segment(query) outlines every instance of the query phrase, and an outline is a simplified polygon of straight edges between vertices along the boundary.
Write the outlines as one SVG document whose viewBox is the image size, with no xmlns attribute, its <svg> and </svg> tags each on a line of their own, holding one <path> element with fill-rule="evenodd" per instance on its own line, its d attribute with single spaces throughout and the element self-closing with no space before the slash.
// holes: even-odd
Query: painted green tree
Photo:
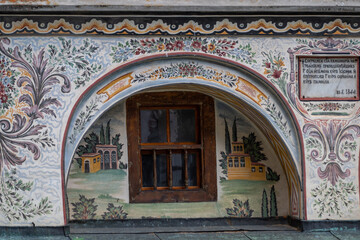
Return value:
<svg viewBox="0 0 360 240">
<path fill-rule="evenodd" d="M 262 142 L 256 140 L 256 136 L 254 132 L 251 132 L 248 137 L 243 136 L 243 140 L 245 151 L 245 153 L 249 154 L 252 162 L 257 162 L 267 160 L 267 159 L 266 155 L 261 151 L 263 151 Z"/>
<path fill-rule="evenodd" d="M 221 167 L 222 171 L 222 172 L 225 176 L 226 178 L 227 176 L 227 156 L 224 151 L 221 151 L 220 154 L 222 158 L 218 161 L 220 162 L 219 166 Z"/>
<path fill-rule="evenodd" d="M 235 116 L 234 119 L 232 129 L 232 140 L 233 142 L 237 142 L 238 140 L 237 133 L 236 118 Z"/>
<path fill-rule="evenodd" d="M 278 211 L 277 206 L 276 195 L 274 185 L 271 187 L 270 196 L 270 217 L 274 217 L 278 216 Z"/>
<path fill-rule="evenodd" d="M 228 125 L 226 120 L 224 117 L 225 125 L 225 152 L 227 155 L 231 153 L 231 149 L 230 136 Z"/>
<path fill-rule="evenodd" d="M 76 152 L 80 157 L 85 153 L 92 153 L 96 152 L 96 145 L 99 144 L 99 137 L 93 132 L 92 131 L 89 135 L 89 137 L 85 137 L 84 140 L 86 143 L 86 145 L 79 145 L 76 151 Z M 79 166 L 80 168 L 82 164 L 81 158 L 76 158 L 76 159 Z"/>
<path fill-rule="evenodd" d="M 120 204 L 117 208 L 113 203 L 108 203 L 107 212 L 103 212 L 105 213 L 102 215 L 103 220 L 115 220 L 126 219 L 128 214 L 128 212 L 127 214 L 121 205 Z"/>
<path fill-rule="evenodd" d="M 98 205 L 95 205 L 95 198 L 87 198 L 83 195 L 79 194 L 79 202 L 71 203 L 73 206 L 72 210 L 74 214 L 72 216 L 74 219 L 79 220 L 85 220 L 94 219 L 96 215 L 96 212 Z"/>
<path fill-rule="evenodd" d="M 103 124 L 101 125 L 100 134 L 100 144 L 104 145 L 105 143 L 105 136 Z"/>
<path fill-rule="evenodd" d="M 266 178 L 269 181 L 279 181 L 280 179 L 280 175 L 276 173 L 278 172 L 274 171 L 269 167 L 267 167 Z"/>
<path fill-rule="evenodd" d="M 120 160 L 123 154 L 123 153 L 122 149 L 123 145 L 124 144 L 120 143 L 120 134 L 116 134 L 115 137 L 112 138 L 112 145 L 113 145 L 117 146 L 117 150 L 118 158 Z M 125 169 L 127 168 L 127 164 L 120 161 L 119 166 L 120 169 Z"/>
<path fill-rule="evenodd" d="M 233 199 L 233 208 L 226 208 L 226 211 L 229 216 L 238 217 L 251 217 L 253 212 L 255 211 L 250 208 L 249 200 L 248 199 L 245 201 L 244 202 L 238 199 Z"/>
<path fill-rule="evenodd" d="M 262 204 L 261 209 L 262 217 L 264 218 L 269 216 L 268 205 L 268 200 L 266 191 L 264 188 L 262 196 Z"/>
<path fill-rule="evenodd" d="M 110 129 L 110 123 L 111 119 L 109 120 L 108 121 L 106 126 L 105 135 L 105 143 L 106 145 L 110 145 L 110 138 L 111 134 Z"/>
</svg>

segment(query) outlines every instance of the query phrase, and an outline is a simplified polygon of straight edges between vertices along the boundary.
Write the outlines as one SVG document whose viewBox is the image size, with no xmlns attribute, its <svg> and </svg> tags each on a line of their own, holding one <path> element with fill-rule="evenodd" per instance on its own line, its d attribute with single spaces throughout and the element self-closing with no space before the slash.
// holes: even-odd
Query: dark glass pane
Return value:
<svg viewBox="0 0 360 240">
<path fill-rule="evenodd" d="M 141 134 L 141 142 L 144 143 L 154 143 L 167 142 L 167 127 L 166 123 L 167 119 L 166 114 L 166 110 L 140 110 L 140 114 Z"/>
<path fill-rule="evenodd" d="M 160 187 L 166 187 L 168 186 L 167 179 L 168 179 L 167 174 L 167 161 L 166 154 L 158 154 L 156 158 L 156 162 L 157 180 L 157 186 Z"/>
<path fill-rule="evenodd" d="M 188 170 L 188 185 L 191 186 L 196 186 L 198 185 L 197 180 L 197 154 L 193 153 L 189 153 L 188 156 L 188 164 L 187 162 Z"/>
<path fill-rule="evenodd" d="M 196 129 L 195 110 L 193 109 L 172 109 L 174 110 L 170 110 L 170 138 L 171 142 L 196 142 Z"/>
<path fill-rule="evenodd" d="M 153 187 L 153 165 L 153 159 L 152 155 L 147 155 L 143 154 L 142 157 L 142 186 L 145 187 Z"/>
<path fill-rule="evenodd" d="M 183 154 L 179 154 L 175 153 L 177 154 L 172 154 L 172 172 L 173 186 L 185 186 L 184 175 L 185 174 L 184 167 L 184 159 Z"/>
</svg>

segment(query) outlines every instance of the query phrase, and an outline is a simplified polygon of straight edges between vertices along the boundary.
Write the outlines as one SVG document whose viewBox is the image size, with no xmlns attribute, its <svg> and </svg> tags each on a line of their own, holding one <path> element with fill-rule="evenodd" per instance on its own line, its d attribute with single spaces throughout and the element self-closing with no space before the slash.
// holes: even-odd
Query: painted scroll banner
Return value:
<svg viewBox="0 0 360 240">
<path fill-rule="evenodd" d="M 359 57 L 333 57 L 299 57 L 299 78 L 300 100 L 359 100 Z"/>
</svg>

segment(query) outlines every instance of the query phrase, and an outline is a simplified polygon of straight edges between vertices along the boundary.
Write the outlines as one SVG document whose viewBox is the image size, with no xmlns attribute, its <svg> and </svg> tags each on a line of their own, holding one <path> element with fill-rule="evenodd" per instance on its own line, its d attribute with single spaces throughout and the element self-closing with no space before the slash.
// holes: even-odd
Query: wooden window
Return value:
<svg viewBox="0 0 360 240">
<path fill-rule="evenodd" d="M 127 125 L 129 164 L 129 184 L 130 202 L 178 202 L 201 201 L 215 201 L 217 196 L 216 183 L 215 123 L 214 102 L 212 98 L 202 94 L 190 92 L 156 92 L 140 94 L 127 99 Z"/>
</svg>

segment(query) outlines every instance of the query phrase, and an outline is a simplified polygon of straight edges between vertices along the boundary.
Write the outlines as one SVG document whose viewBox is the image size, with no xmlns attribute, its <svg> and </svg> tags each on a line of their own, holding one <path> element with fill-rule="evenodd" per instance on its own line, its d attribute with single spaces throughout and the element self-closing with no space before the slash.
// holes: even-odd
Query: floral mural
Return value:
<svg viewBox="0 0 360 240">
<path fill-rule="evenodd" d="M 64 223 L 62 196 L 62 182 L 67 173 L 72 158 L 62 160 L 62 144 L 72 148 L 74 153 L 80 144 L 81 139 L 88 137 L 85 133 L 117 99 L 122 99 L 132 92 L 120 92 L 106 99 L 105 94 L 97 94 L 95 85 L 93 95 L 83 95 L 95 81 L 101 87 L 114 80 L 106 74 L 115 69 L 129 76 L 128 86 L 139 90 L 143 84 L 155 86 L 157 80 L 179 83 L 183 80 L 205 81 L 204 85 L 217 87 L 241 98 L 258 112 L 264 111 L 266 120 L 278 131 L 293 157 L 302 151 L 304 158 L 295 159 L 295 168 L 300 173 L 291 173 L 294 180 L 298 177 L 305 186 L 295 186 L 306 191 L 306 218 L 311 219 L 355 219 L 358 213 L 356 207 L 359 202 L 358 178 L 359 140 L 360 135 L 358 101 L 300 101 L 298 94 L 298 81 L 296 77 L 296 56 L 311 54 L 315 52 L 340 52 L 356 56 L 360 55 L 360 41 L 355 38 L 300 38 L 287 37 L 282 39 L 227 36 L 152 36 L 94 37 L 90 36 L 36 37 L 30 40 L 22 36 L 12 36 L 0 40 L 0 170 L 1 174 L 0 207 L 0 220 L 5 224 L 22 224 L 31 221 L 44 225 L 58 225 Z M 270 205 L 279 204 L 283 200 L 279 193 L 278 185 L 287 178 L 270 160 L 259 162 L 266 165 L 265 183 L 251 183 L 261 191 L 252 197 L 239 194 L 230 195 L 233 180 L 228 181 L 227 156 L 224 137 L 226 132 L 224 118 L 217 119 L 222 132 L 218 154 L 219 184 L 225 200 L 216 205 L 205 205 L 209 209 L 217 209 L 220 213 L 211 212 L 203 217 L 234 216 L 261 216 L 263 190 L 268 194 L 263 206 L 268 205 L 268 216 L 272 216 Z M 175 217 L 164 210 L 154 215 L 149 207 L 140 204 L 135 211 L 126 200 L 126 186 L 118 186 L 125 198 L 116 193 L 117 189 L 92 195 L 72 192 L 72 203 L 81 203 L 68 206 L 76 208 L 70 215 L 81 212 L 86 204 L 91 205 L 96 214 L 96 219 L 120 219 L 150 217 Z M 214 59 L 223 59 L 222 66 L 189 57 L 184 62 L 179 58 L 172 61 L 164 61 L 155 66 L 147 63 L 138 68 L 130 65 L 128 73 L 121 67 L 133 60 L 164 53 L 186 53 L 190 55 L 212 55 Z M 115 141 L 124 145 L 122 159 L 123 168 L 116 172 L 107 172 L 107 181 L 117 178 L 126 185 L 126 132 L 122 132 Z M 234 61 L 251 70 L 245 74 L 237 74 L 237 69 L 226 61 Z M 236 116 L 226 118 L 231 145 L 233 122 L 240 121 Z M 244 83 L 252 73 L 258 73 L 259 82 Z M 74 124 L 69 124 L 69 135 L 64 134 L 70 116 L 74 116 Z M 238 128 L 238 139 L 248 138 L 251 132 L 241 133 Z M 301 207 L 301 190 L 294 205 Z M 82 178 L 83 183 L 89 181 L 97 187 L 95 179 Z M 283 166 L 286 172 L 289 168 L 290 163 Z M 271 139 L 266 131 L 263 138 Z M 191 207 L 199 216 L 203 214 Z M 302 210 L 297 208 L 300 219 Z M 64 161 L 64 173 L 60 162 Z M 54 187 L 45 191 L 48 185 Z M 292 139 L 299 139 L 299 144 Z M 250 190 L 243 184 L 243 189 Z"/>
</svg>

